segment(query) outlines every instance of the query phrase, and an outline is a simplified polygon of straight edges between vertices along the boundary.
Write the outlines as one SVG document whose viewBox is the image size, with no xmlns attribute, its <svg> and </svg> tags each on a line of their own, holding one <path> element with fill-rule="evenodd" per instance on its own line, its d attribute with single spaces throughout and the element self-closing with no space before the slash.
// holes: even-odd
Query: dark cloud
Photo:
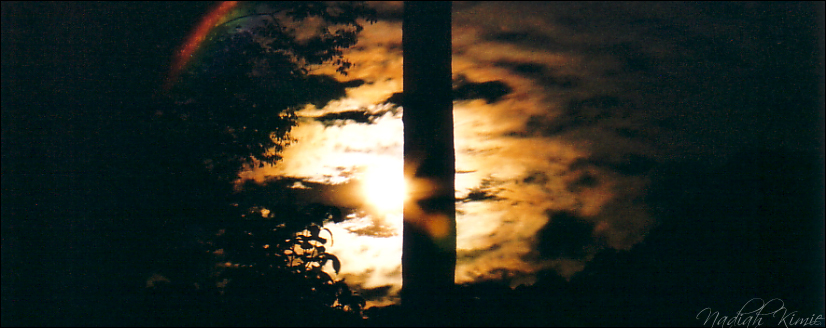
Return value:
<svg viewBox="0 0 826 328">
<path fill-rule="evenodd" d="M 522 179 L 522 182 L 529 184 L 535 184 L 541 186 L 542 186 L 546 185 L 549 181 L 549 177 L 543 172 L 538 171 L 534 171 L 534 172 L 529 173 L 526 177 Z"/>
<path fill-rule="evenodd" d="M 822 158 L 813 154 L 762 149 L 751 149 L 739 153 L 723 164 L 710 166 L 690 161 L 662 168 L 647 200 L 659 210 L 660 224 L 649 232 L 644 241 L 627 252 L 607 250 L 597 254 L 584 270 L 570 280 L 571 295 L 586 313 L 601 313 L 594 317 L 596 324 L 637 326 L 660 323 L 693 325 L 694 315 L 676 319 L 672 314 L 686 312 L 685 307 L 739 308 L 746 301 L 754 297 L 782 299 L 801 313 L 823 313 L 823 283 Z M 655 314 L 642 319 L 635 316 L 620 317 L 603 313 L 607 307 L 618 313 L 641 311 Z"/>
<path fill-rule="evenodd" d="M 357 79 L 349 81 L 341 82 L 335 79 L 334 77 L 326 75 L 310 75 L 308 78 L 307 88 L 301 91 L 308 93 L 308 99 L 311 99 L 310 103 L 314 105 L 318 108 L 322 108 L 328 103 L 333 100 L 343 98 L 346 94 L 346 89 L 360 86 L 364 84 L 364 80 Z"/>
<path fill-rule="evenodd" d="M 560 72 L 555 68 L 549 67 L 541 63 L 529 62 L 498 61 L 494 65 L 506 68 L 517 74 L 536 80 L 542 85 L 549 87 L 553 87 L 563 89 L 569 89 L 579 86 L 582 82 L 580 78 L 572 75 Z"/>
<path fill-rule="evenodd" d="M 454 82 L 454 100 L 484 99 L 489 103 L 493 103 L 499 100 L 504 96 L 512 92 L 512 88 L 500 81 L 490 81 L 478 83 L 469 81 L 460 74 Z"/>
<path fill-rule="evenodd" d="M 403 92 L 397 92 L 395 93 L 394 93 L 388 98 L 383 102 L 388 103 L 394 103 L 392 104 L 402 105 L 404 97 L 403 96 Z"/>
<path fill-rule="evenodd" d="M 618 107 L 621 105 L 621 101 L 618 97 L 611 95 L 601 95 L 583 99 L 573 99 L 568 102 L 568 109 L 575 115 L 579 114 L 579 112 L 587 109 L 606 110 Z"/>
<path fill-rule="evenodd" d="M 536 248 L 541 257 L 549 259 L 561 258 L 578 259 L 584 258 L 588 253 L 588 247 L 593 243 L 592 238 L 592 233 L 594 229 L 594 224 L 569 212 L 555 212 L 547 212 L 550 221 L 541 229 L 537 232 L 537 243 Z"/>
<path fill-rule="evenodd" d="M 453 100 L 461 100 L 484 99 L 488 103 L 493 103 L 498 101 L 506 95 L 511 93 L 513 89 L 505 83 L 500 81 L 472 82 L 468 81 L 467 78 L 460 74 L 453 82 Z M 387 102 L 402 105 L 403 99 L 403 93 L 398 91 L 384 101 Z"/>
<path fill-rule="evenodd" d="M 477 201 L 496 200 L 503 199 L 498 195 L 503 191 L 499 186 L 501 185 L 501 181 L 497 181 L 491 178 L 483 179 L 478 186 L 471 188 L 466 196 L 462 198 L 457 198 L 457 201 L 466 202 Z"/>
<path fill-rule="evenodd" d="M 641 175 L 650 171 L 656 167 L 658 163 L 655 159 L 638 154 L 631 153 L 610 157 L 604 156 L 578 160 L 573 163 L 570 168 L 574 171 L 592 166 L 609 169 L 627 176 Z"/>
<path fill-rule="evenodd" d="M 555 76 L 557 75 L 546 75 L 539 78 L 540 83 L 545 86 L 551 87 L 555 87 L 563 89 L 567 89 L 574 88 L 580 86 L 581 82 L 580 78 L 575 76 L 565 75 Z"/>
<path fill-rule="evenodd" d="M 470 250 L 457 250 L 457 263 L 465 260 L 469 261 L 473 261 L 481 255 L 490 252 L 496 251 L 502 248 L 502 245 L 493 244 L 488 247 Z"/>
<path fill-rule="evenodd" d="M 244 201 L 249 203 L 247 207 L 256 206 L 266 208 L 277 216 L 280 212 L 289 213 L 298 211 L 304 213 L 309 217 L 323 217 L 337 222 L 342 221 L 345 216 L 364 206 L 364 201 L 357 196 L 361 187 L 358 181 L 354 180 L 339 184 L 331 184 L 316 182 L 300 178 L 276 176 L 269 176 L 262 183 L 249 180 L 242 185 L 245 192 Z"/>
<path fill-rule="evenodd" d="M 600 181 L 598 177 L 591 173 L 586 172 L 579 177 L 575 180 L 568 184 L 568 190 L 575 192 L 580 190 L 584 188 L 590 188 L 598 186 Z"/>
<path fill-rule="evenodd" d="M 561 40 L 549 36 L 535 31 L 510 31 L 506 32 L 494 33 L 487 36 L 488 40 L 519 45 L 526 48 L 539 49 L 546 51 L 562 52 L 571 49 L 570 47 L 566 48 L 566 46 L 560 43 Z"/>
<path fill-rule="evenodd" d="M 386 114 L 389 110 L 374 112 L 365 109 L 363 110 L 353 110 L 329 113 L 315 118 L 314 119 L 322 123 L 325 127 L 334 126 L 332 125 L 340 126 L 350 122 L 364 124 L 373 124 L 381 117 Z"/>
<path fill-rule="evenodd" d="M 619 97 L 611 95 L 600 95 L 581 99 L 570 99 L 565 106 L 563 114 L 553 117 L 546 115 L 532 115 L 526 120 L 523 132 L 513 132 L 513 136 L 553 136 L 590 126 L 600 126 L 601 128 L 612 129 L 615 122 L 607 123 L 607 121 L 627 118 L 631 115 L 630 108 L 631 104 L 627 104 Z M 630 127 L 621 127 L 625 133 L 630 133 L 635 131 Z"/>
<path fill-rule="evenodd" d="M 379 20 L 384 21 L 401 22 L 403 19 L 403 2 L 399 1 L 369 1 L 368 3 L 370 7 L 376 9 L 377 13 L 376 18 Z"/>
<path fill-rule="evenodd" d="M 540 64 L 532 63 L 514 63 L 512 67 L 515 72 L 523 74 L 530 75 L 541 73 L 545 70 L 545 66 Z M 508 63 L 503 63 L 503 66 L 509 66 Z"/>
</svg>

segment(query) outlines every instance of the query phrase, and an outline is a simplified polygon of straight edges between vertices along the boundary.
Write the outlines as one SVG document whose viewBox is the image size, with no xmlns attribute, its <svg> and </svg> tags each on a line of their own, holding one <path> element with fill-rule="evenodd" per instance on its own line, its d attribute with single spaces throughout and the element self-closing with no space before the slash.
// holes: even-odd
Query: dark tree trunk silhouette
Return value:
<svg viewBox="0 0 826 328">
<path fill-rule="evenodd" d="M 403 36 L 404 62 L 403 71 L 404 139 L 405 177 L 408 182 L 409 196 L 404 205 L 404 221 L 402 267 L 403 285 L 402 304 L 407 309 L 424 316 L 431 316 L 447 305 L 454 284 L 456 253 L 454 178 L 455 166 L 452 102 L 451 35 L 451 2 L 424 2 L 406 1 L 404 5 Z"/>
</svg>

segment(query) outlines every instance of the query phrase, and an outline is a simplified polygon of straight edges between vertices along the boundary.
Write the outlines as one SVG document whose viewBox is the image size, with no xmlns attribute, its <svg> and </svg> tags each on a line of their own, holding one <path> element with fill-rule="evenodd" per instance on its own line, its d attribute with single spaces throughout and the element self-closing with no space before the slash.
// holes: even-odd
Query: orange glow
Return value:
<svg viewBox="0 0 826 328">
<path fill-rule="evenodd" d="M 451 219 L 445 215 L 440 213 L 428 213 L 424 211 L 414 202 L 410 201 L 411 202 L 406 202 L 406 206 L 409 206 L 405 214 L 404 220 L 407 222 L 412 224 L 420 230 L 425 232 L 435 240 L 441 239 L 449 236 L 452 231 L 451 224 Z"/>
<path fill-rule="evenodd" d="M 446 215 L 442 214 L 437 214 L 433 215 L 426 215 L 424 218 L 424 226 L 429 235 L 435 239 L 439 239 L 443 238 L 448 237 L 451 231 L 450 224 L 450 219 Z"/>
<path fill-rule="evenodd" d="M 167 90 L 175 83 L 180 73 L 189 61 L 194 53 L 203 42 L 208 34 L 227 13 L 238 4 L 238 1 L 226 1 L 221 3 L 218 7 L 207 15 L 195 29 L 189 37 L 186 42 L 178 52 L 173 64 L 168 78 L 164 88 Z"/>
<path fill-rule="evenodd" d="M 456 284 L 503 278 L 502 271 L 529 275 L 539 270 L 554 269 L 566 278 L 582 270 L 587 260 L 533 258 L 536 236 L 548 223 L 548 212 L 570 211 L 596 224 L 593 237 L 605 238 L 611 248 L 628 248 L 651 221 L 643 207 L 633 205 L 638 190 L 644 190 L 645 181 L 637 177 L 627 177 L 600 168 L 580 165 L 605 152 L 598 144 L 575 143 L 564 137 L 513 133 L 523 130 L 529 117 L 541 117 L 549 122 L 565 119 L 565 105 L 571 97 L 586 97 L 593 92 L 584 87 L 568 93 L 546 87 L 534 78 L 491 63 L 530 64 L 548 68 L 556 73 L 589 80 L 596 64 L 588 58 L 569 53 L 539 52 L 514 44 L 490 41 L 480 37 L 489 33 L 486 23 L 480 24 L 479 14 L 457 13 L 454 25 L 454 73 L 461 73 L 474 82 L 501 81 L 515 90 L 493 104 L 481 99 L 455 101 L 454 106 L 454 130 L 457 173 L 455 177 L 457 253 Z M 341 81 L 360 79 L 368 82 L 345 90 L 347 95 L 320 108 L 309 106 L 298 112 L 303 119 L 290 133 L 298 141 L 283 149 L 283 160 L 273 167 L 255 168 L 241 174 L 243 180 L 265 181 L 268 176 L 292 177 L 327 185 L 316 190 L 304 186 L 308 203 L 323 200 L 328 205 L 357 209 L 340 222 L 324 223 L 335 238 L 335 244 L 324 245 L 342 261 L 341 271 L 336 274 L 350 285 L 365 290 L 389 287 L 388 293 L 369 300 L 367 307 L 397 303 L 401 287 L 402 203 L 432 195 L 436 186 L 426 179 L 405 179 L 403 172 L 403 127 L 399 107 L 385 101 L 402 90 L 401 22 L 380 21 L 366 26 L 357 46 L 346 50 L 347 57 L 354 64 L 347 77 L 340 77 Z M 436 239 L 447 236 L 452 228 L 448 218 L 413 208 L 419 214 L 412 224 Z M 386 114 L 369 123 L 343 121 L 330 125 L 314 119 L 325 114 L 359 111 Z M 497 11 L 508 11 L 509 5 L 485 2 L 477 6 L 489 7 L 487 19 L 498 19 Z M 532 30 L 532 20 L 508 21 L 512 30 Z M 598 183 L 580 188 L 571 188 L 586 172 Z M 600 146 L 615 154 L 624 152 L 622 147 Z M 491 197 L 471 197 L 474 191 L 487 191 Z M 589 129 L 572 131 L 582 135 L 598 133 Z M 613 139 L 605 138 L 605 145 L 614 145 Z"/>
</svg>

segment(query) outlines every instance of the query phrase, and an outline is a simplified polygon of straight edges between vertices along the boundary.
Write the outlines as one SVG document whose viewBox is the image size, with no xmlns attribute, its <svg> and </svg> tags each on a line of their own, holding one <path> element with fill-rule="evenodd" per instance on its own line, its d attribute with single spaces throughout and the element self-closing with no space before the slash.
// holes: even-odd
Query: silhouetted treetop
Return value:
<svg viewBox="0 0 826 328">
<path fill-rule="evenodd" d="M 156 112 L 156 121 L 170 124 L 166 128 L 180 130 L 176 137 L 188 141 L 193 149 L 185 150 L 214 173 L 226 179 L 234 179 L 238 171 L 246 165 L 274 164 L 281 158 L 279 152 L 292 141 L 287 135 L 296 122 L 295 110 L 309 103 L 322 107 L 331 100 L 344 95 L 343 90 L 353 82 L 340 82 L 331 76 L 312 74 L 315 69 L 325 64 L 333 65 L 339 73 L 345 74 L 352 64 L 344 58 L 343 50 L 355 44 L 359 33 L 363 30 L 362 21 L 374 22 L 375 11 L 360 2 L 327 3 L 323 2 L 274 2 L 250 7 L 245 14 L 214 28 L 200 49 L 191 59 L 167 94 L 171 102 Z"/>
</svg>

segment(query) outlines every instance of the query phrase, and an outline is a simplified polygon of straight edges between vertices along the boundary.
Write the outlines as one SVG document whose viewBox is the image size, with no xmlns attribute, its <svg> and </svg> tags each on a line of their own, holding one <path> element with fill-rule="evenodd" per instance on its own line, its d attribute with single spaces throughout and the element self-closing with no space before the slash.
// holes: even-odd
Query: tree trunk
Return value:
<svg viewBox="0 0 826 328">
<path fill-rule="evenodd" d="M 423 316 L 436 315 L 438 309 L 445 309 L 454 285 L 456 249 L 454 179 L 455 166 L 452 101 L 451 36 L 451 3 L 438 1 L 406 1 L 404 6 L 403 39 L 404 62 L 403 69 L 403 107 L 405 176 L 408 186 L 408 197 L 405 201 L 404 208 L 402 271 L 403 280 L 402 303 L 405 308 Z"/>
</svg>

